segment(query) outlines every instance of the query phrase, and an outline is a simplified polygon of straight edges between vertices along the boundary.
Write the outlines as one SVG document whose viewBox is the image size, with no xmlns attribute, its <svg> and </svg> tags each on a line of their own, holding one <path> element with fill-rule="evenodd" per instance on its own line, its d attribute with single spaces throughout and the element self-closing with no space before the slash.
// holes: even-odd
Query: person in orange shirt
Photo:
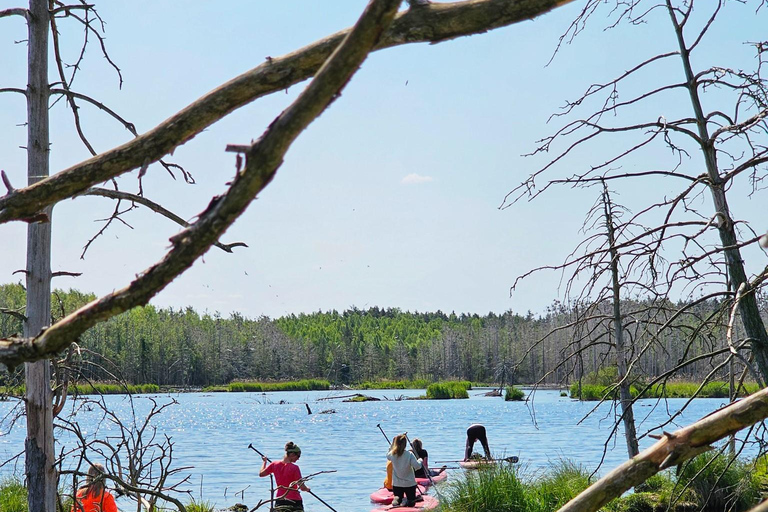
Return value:
<svg viewBox="0 0 768 512">
<path fill-rule="evenodd" d="M 75 501 L 70 512 L 119 512 L 113 495 L 105 489 L 104 481 L 104 477 L 106 470 L 102 464 L 96 463 L 89 468 L 85 486 L 77 490 Z"/>
</svg>

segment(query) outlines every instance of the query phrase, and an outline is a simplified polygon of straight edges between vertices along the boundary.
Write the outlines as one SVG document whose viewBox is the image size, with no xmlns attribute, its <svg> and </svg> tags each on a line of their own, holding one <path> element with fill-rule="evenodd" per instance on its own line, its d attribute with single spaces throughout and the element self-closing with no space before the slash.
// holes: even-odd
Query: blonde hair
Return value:
<svg viewBox="0 0 768 512">
<path fill-rule="evenodd" d="M 394 437 L 392 443 L 391 447 L 388 453 L 400 456 L 404 453 L 406 447 L 407 439 L 405 434 L 401 434 Z"/>
</svg>

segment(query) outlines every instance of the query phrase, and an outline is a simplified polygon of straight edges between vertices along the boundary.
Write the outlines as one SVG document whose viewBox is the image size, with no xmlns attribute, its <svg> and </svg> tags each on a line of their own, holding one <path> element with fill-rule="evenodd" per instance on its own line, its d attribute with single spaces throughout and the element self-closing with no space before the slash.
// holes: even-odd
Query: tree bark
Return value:
<svg viewBox="0 0 768 512">
<path fill-rule="evenodd" d="M 28 492 L 28 506 L 30 511 L 55 512 L 57 480 L 54 465 L 51 376 L 49 360 L 25 364 L 27 435 L 25 446 L 26 458 L 25 469 Z M 28 76 L 27 99 L 28 137 L 27 145 L 28 185 L 32 185 L 49 175 L 49 127 L 48 104 L 49 95 L 48 72 L 48 37 L 49 23 L 48 0 L 30 0 L 30 9 L 28 19 Z M 27 259 L 26 278 L 27 294 L 25 332 L 25 337 L 34 337 L 50 324 L 51 238 L 51 221 L 29 224 L 27 236 Z M 49 206 L 45 211 L 49 220 L 52 212 Z"/>
<path fill-rule="evenodd" d="M 630 459 L 639 453 L 638 441 L 635 426 L 629 380 L 627 375 L 626 350 L 624 345 L 620 290 L 619 269 L 619 255 L 615 245 L 615 239 L 614 220 L 612 216 L 610 198 L 604 183 L 603 202 L 611 261 L 613 304 L 613 315 L 617 368 L 617 377 L 619 382 L 620 400 L 628 455 Z"/>
</svg>

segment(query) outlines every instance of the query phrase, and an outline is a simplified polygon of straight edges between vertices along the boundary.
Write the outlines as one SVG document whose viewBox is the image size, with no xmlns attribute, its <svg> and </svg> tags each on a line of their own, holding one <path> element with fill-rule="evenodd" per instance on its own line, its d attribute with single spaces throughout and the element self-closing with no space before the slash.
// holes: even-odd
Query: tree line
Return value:
<svg viewBox="0 0 768 512">
<path fill-rule="evenodd" d="M 433 381 L 455 379 L 489 383 L 520 383 L 567 384 L 616 361 L 612 334 L 593 311 L 592 327 L 581 320 L 579 305 L 554 302 L 542 315 L 492 312 L 485 315 L 436 312 L 409 312 L 394 308 L 371 308 L 296 314 L 277 318 L 250 319 L 240 314 L 200 313 L 191 308 L 159 308 L 152 305 L 138 307 L 91 328 L 76 341 L 76 356 L 67 362 L 78 378 L 95 381 L 123 380 L 128 383 L 196 387 L 229 383 L 235 380 L 281 380 L 324 378 L 336 384 L 351 384 L 379 380 L 425 379 Z M 669 320 L 680 304 L 670 304 L 669 313 L 657 307 L 639 318 L 641 301 L 625 301 L 625 307 L 633 313 L 625 321 L 634 363 L 633 375 L 645 380 L 675 371 L 673 377 L 691 380 L 725 377 L 725 369 L 717 366 L 727 356 L 726 324 L 727 310 L 719 301 L 704 301 L 688 309 L 688 314 Z M 21 284 L 0 284 L 0 337 L 17 334 L 22 327 L 25 292 Z M 54 320 L 75 310 L 96 297 L 76 290 L 55 290 L 52 295 Z M 768 303 L 763 296 L 761 302 L 764 313 Z M 655 329 L 662 325 L 668 327 L 656 334 Z M 611 314 L 606 303 L 605 316 Z"/>
</svg>

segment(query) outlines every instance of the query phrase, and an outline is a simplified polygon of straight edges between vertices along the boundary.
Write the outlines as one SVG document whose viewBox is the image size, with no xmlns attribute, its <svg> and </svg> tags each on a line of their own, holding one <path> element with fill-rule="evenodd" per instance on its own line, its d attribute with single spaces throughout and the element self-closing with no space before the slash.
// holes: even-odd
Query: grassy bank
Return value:
<svg viewBox="0 0 768 512">
<path fill-rule="evenodd" d="M 690 398 L 694 396 L 701 398 L 729 398 L 729 384 L 724 381 L 713 381 L 708 383 L 699 391 L 700 383 L 688 382 L 672 382 L 654 385 L 643 392 L 641 398 Z M 570 386 L 570 397 L 585 400 L 591 400 L 612 399 L 618 396 L 618 389 L 615 384 L 582 384 L 580 396 L 578 382 Z M 744 396 L 756 392 L 759 388 L 756 383 L 747 383 L 740 390 L 739 396 Z M 642 388 L 633 385 L 629 388 L 633 398 L 638 397 Z"/>
<path fill-rule="evenodd" d="M 609 503 L 603 510 L 609 512 L 663 511 L 718 510 L 728 510 L 732 512 L 744 512 L 755 506 L 761 499 L 760 488 L 768 483 L 768 476 L 765 471 L 760 471 L 761 463 L 749 463 L 714 454 L 704 454 L 684 465 L 679 473 L 667 471 L 654 476 L 632 493 Z M 441 509 L 444 512 L 550 512 L 558 509 L 590 485 L 590 471 L 569 461 L 560 461 L 550 467 L 549 471 L 526 477 L 517 466 L 501 464 L 492 465 L 477 471 L 469 471 L 447 487 Z"/>
<path fill-rule="evenodd" d="M 425 389 L 430 385 L 431 381 L 424 379 L 415 379 L 413 380 L 407 380 L 393 381 L 389 380 L 369 381 L 364 382 L 358 385 L 352 385 L 351 388 L 363 390 L 372 389 Z"/>
<path fill-rule="evenodd" d="M 89 395 L 100 394 L 104 395 L 119 394 L 130 394 L 157 393 L 161 390 L 157 384 L 139 384 L 135 385 L 111 383 L 91 383 L 89 384 L 70 384 L 67 391 L 68 395 Z M 9 387 L 5 386 L 0 387 L 0 394 L 8 396 L 23 396 L 25 393 L 25 386 L 23 385 Z"/>
<path fill-rule="evenodd" d="M 458 399 L 469 398 L 468 390 L 472 388 L 471 382 L 467 381 L 448 381 L 444 382 L 438 382 L 429 385 L 426 390 L 426 399 Z"/>
<path fill-rule="evenodd" d="M 238 381 L 222 386 L 213 386 L 204 388 L 203 391 L 208 392 L 260 392 L 283 391 L 297 391 L 326 390 L 330 389 L 330 384 L 327 380 L 307 379 L 302 380 L 285 382 L 267 382 L 245 381 Z"/>
</svg>

